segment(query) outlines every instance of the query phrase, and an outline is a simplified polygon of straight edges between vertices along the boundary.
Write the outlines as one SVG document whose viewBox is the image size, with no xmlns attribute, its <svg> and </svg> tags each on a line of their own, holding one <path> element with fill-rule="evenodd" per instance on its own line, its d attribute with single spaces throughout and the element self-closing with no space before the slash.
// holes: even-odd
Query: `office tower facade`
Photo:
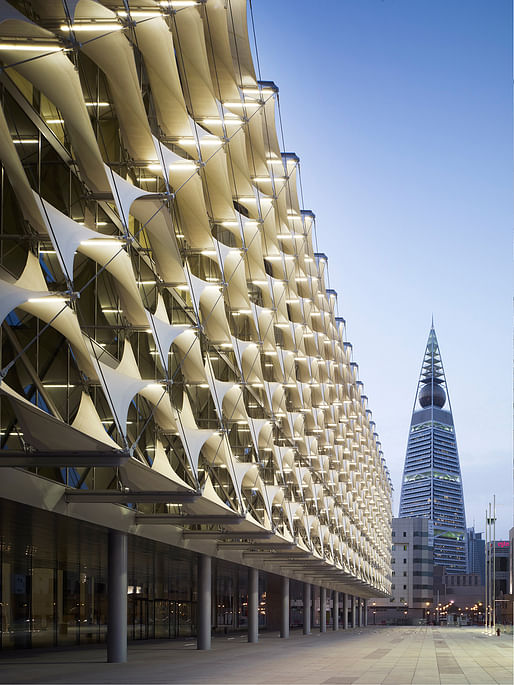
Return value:
<svg viewBox="0 0 514 685">
<path fill-rule="evenodd" d="M 277 87 L 256 77 L 248 34 L 245 0 L 111 2 L 31 0 L 0 4 L 0 90 L 1 233 L 0 310 L 2 320 L 0 498 L 2 644 L 6 647 L 78 644 L 105 639 L 107 615 L 117 661 L 127 632 L 136 639 L 195 634 L 202 649 L 209 643 L 211 629 L 247 627 L 252 642 L 261 624 L 270 620 L 272 595 L 265 590 L 272 573 L 282 577 L 280 607 L 289 607 L 289 591 L 311 599 L 310 584 L 363 599 L 390 592 L 391 482 L 337 305 L 337 293 L 327 287 L 327 256 L 314 251 L 314 214 L 300 205 L 297 191 L 298 157 L 281 149 L 276 127 Z"/>
<path fill-rule="evenodd" d="M 434 545 L 434 564 L 444 566 L 447 573 L 466 573 L 466 530 L 462 483 L 455 431 L 447 385 L 435 330 L 432 325 L 423 359 L 410 426 L 402 483 L 399 517 L 417 516 L 427 518 L 433 523 Z"/>
<path fill-rule="evenodd" d="M 477 533 L 473 527 L 467 529 L 466 537 L 467 549 L 467 573 L 478 573 L 481 579 L 481 583 L 485 584 L 485 541 L 482 537 L 482 533 Z"/>
</svg>

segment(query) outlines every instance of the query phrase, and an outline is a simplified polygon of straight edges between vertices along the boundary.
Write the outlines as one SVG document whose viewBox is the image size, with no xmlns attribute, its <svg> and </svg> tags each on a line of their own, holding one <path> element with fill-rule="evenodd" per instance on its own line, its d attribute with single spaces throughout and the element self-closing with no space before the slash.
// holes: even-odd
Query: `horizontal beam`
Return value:
<svg viewBox="0 0 514 685">
<path fill-rule="evenodd" d="M 261 557 L 267 561 L 299 561 L 303 561 L 308 562 L 308 557 L 306 557 L 304 553 L 296 553 L 293 549 L 290 552 L 286 551 L 282 553 L 278 552 L 271 552 L 273 553 L 258 551 L 248 551 L 243 553 L 243 558 L 251 558 L 255 559 Z"/>
<path fill-rule="evenodd" d="M 272 535 L 274 533 L 263 531 L 252 532 L 240 531 L 183 531 L 183 538 L 196 539 L 217 539 L 230 538 L 254 540 L 255 539 L 266 538 Z M 247 544 L 253 544 L 252 542 Z"/>
<path fill-rule="evenodd" d="M 101 452 L 93 451 L 76 452 L 64 451 L 25 451 L 3 450 L 0 453 L 0 467 L 75 467 L 79 468 L 90 467 L 116 467 L 124 465 L 129 460 L 129 453 L 121 450 Z"/>
<path fill-rule="evenodd" d="M 277 560 L 283 567 L 300 568 L 304 569 L 306 573 L 308 572 L 314 572 L 318 575 L 323 575 L 324 569 L 314 564 L 307 559 L 303 560 Z M 272 557 L 269 562 L 272 563 Z"/>
<path fill-rule="evenodd" d="M 149 514 L 147 515 L 136 515 L 135 522 L 137 524 L 166 525 L 192 525 L 203 524 L 207 525 L 222 524 L 238 524 L 244 521 L 244 517 L 225 515 L 191 515 L 155 514 Z"/>
<path fill-rule="evenodd" d="M 264 542 L 260 542 L 256 543 L 252 543 L 252 547 L 259 550 L 261 552 L 265 550 L 271 551 L 276 550 L 286 550 L 289 548 L 294 548 L 294 545 L 290 543 Z M 219 542 L 217 546 L 218 549 L 239 551 L 240 550 L 247 550 L 249 543 L 231 542 Z"/>
<path fill-rule="evenodd" d="M 200 495 L 200 493 L 176 492 L 150 491 L 136 491 L 124 492 L 116 490 L 67 490 L 65 494 L 65 501 L 68 503 L 111 503 L 118 504 L 141 503 L 165 503 L 170 504 L 193 503 Z"/>
</svg>

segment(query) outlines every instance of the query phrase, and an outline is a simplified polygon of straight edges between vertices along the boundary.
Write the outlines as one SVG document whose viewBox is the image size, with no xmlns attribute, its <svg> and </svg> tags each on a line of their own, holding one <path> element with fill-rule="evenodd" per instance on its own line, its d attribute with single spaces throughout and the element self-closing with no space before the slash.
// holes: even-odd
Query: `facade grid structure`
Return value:
<svg viewBox="0 0 514 685">
<path fill-rule="evenodd" d="M 337 312 L 337 294 L 327 286 L 327 257 L 314 251 L 315 215 L 301 207 L 297 196 L 298 156 L 281 150 L 275 124 L 278 87 L 257 79 L 249 44 L 245 0 L 155 1 L 0 2 L 0 143 L 1 181 L 0 300 L 2 324 L 0 498 L 199 554 L 197 627 L 199 646 L 208 647 L 211 557 L 363 598 L 390 593 L 391 482 L 342 319 Z M 109 536 L 109 562 L 123 577 L 127 548 L 122 537 Z M 258 625 L 258 582 L 253 574 L 247 588 L 249 635 Z M 110 648 L 116 659 L 123 658 L 122 638 Z M 2 546 L 4 568 L 14 548 L 7 542 Z M 125 611 L 122 593 L 116 608 L 120 615 Z M 13 592 L 17 581 L 7 570 Z"/>
</svg>

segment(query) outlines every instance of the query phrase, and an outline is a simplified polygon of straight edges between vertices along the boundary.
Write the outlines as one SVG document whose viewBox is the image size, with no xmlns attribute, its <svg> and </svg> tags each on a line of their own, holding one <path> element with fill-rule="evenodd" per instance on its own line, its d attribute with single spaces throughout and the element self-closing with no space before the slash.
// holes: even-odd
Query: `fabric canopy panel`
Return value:
<svg viewBox="0 0 514 685">
<path fill-rule="evenodd" d="M 160 126 L 167 136 L 189 136 L 191 132 L 176 62 L 174 58 L 174 49 L 172 37 L 163 17 L 156 17 L 137 22 L 136 33 L 139 48 L 143 55 L 154 98 L 155 105 Z"/>
<path fill-rule="evenodd" d="M 99 451 L 105 454 L 107 445 L 115 453 L 121 449 L 113 445 L 106 439 L 98 439 L 92 435 L 83 432 L 53 417 L 30 402 L 17 393 L 4 382 L 0 382 L 0 394 L 8 399 L 23 431 L 24 442 L 37 450 L 86 451 L 92 451 L 92 465 L 94 465 L 94 452 Z"/>
<path fill-rule="evenodd" d="M 96 369 L 106 398 L 113 413 L 113 417 L 121 435 L 127 437 L 127 417 L 129 406 L 134 396 L 150 386 L 156 386 L 155 381 L 141 379 L 130 343 L 126 340 L 121 361 L 115 367 L 111 366 L 113 362 L 106 353 L 99 355 L 95 347 L 91 345 L 91 357 Z M 159 385 L 160 394 L 164 394 L 166 389 Z"/>
<path fill-rule="evenodd" d="M 45 226 L 37 206 L 33 199 L 33 194 L 22 164 L 16 150 L 16 147 L 12 140 L 3 110 L 0 109 L 0 160 L 5 168 L 25 219 L 34 229 L 42 233 L 45 231 Z"/>
<path fill-rule="evenodd" d="M 168 464 L 169 468 L 166 474 L 156 469 L 151 468 L 132 457 L 121 468 L 121 477 L 124 484 L 134 490 L 139 491 L 154 491 L 174 493 L 193 492 L 195 491 L 190 487 L 176 475 Z M 161 444 L 160 464 L 163 464 L 163 449 Z M 164 458 L 167 459 L 164 452 Z"/>
<path fill-rule="evenodd" d="M 58 293 L 51 293 L 48 289 L 37 257 L 29 252 L 27 256 L 27 261 L 21 276 L 14 282 L 1 281 L 0 294 L 0 320 L 4 321 L 5 317 L 15 308 L 20 308 L 47 323 L 64 336 L 72 346 L 85 371 L 90 374 L 95 375 L 94 370 L 90 363 L 89 358 L 75 312 L 66 303 L 68 296 L 63 297 Z"/>
<path fill-rule="evenodd" d="M 109 32 L 100 27 L 97 31 L 91 30 L 91 36 L 95 40 L 88 40 L 82 44 L 82 49 L 102 70 L 105 74 L 114 104 L 125 146 L 133 159 L 150 161 L 154 159 L 154 152 L 151 134 L 139 84 L 137 71 L 132 47 L 123 33 L 116 31 Z M 116 19 L 114 13 L 111 18 Z"/>
<path fill-rule="evenodd" d="M 163 368 L 167 371 L 169 363 L 168 354 L 172 344 L 176 338 L 187 330 L 191 330 L 189 325 L 173 325 L 169 323 L 167 314 L 162 297 L 159 296 L 156 310 L 154 314 L 146 310 L 148 321 L 154 337 Z"/>
</svg>

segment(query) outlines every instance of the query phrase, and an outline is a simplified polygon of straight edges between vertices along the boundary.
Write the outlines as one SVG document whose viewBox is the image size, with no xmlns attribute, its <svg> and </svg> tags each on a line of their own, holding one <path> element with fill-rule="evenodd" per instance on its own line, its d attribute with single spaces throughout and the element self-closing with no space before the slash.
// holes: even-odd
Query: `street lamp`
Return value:
<svg viewBox="0 0 514 685">
<path fill-rule="evenodd" d="M 486 508 L 486 582 L 485 605 L 485 628 L 487 633 L 493 632 L 496 620 L 495 611 L 496 589 L 495 584 L 496 576 L 495 567 L 495 540 L 496 506 L 495 495 L 493 495 L 493 506 L 491 511 L 491 504 L 489 501 L 489 514 Z"/>
</svg>

